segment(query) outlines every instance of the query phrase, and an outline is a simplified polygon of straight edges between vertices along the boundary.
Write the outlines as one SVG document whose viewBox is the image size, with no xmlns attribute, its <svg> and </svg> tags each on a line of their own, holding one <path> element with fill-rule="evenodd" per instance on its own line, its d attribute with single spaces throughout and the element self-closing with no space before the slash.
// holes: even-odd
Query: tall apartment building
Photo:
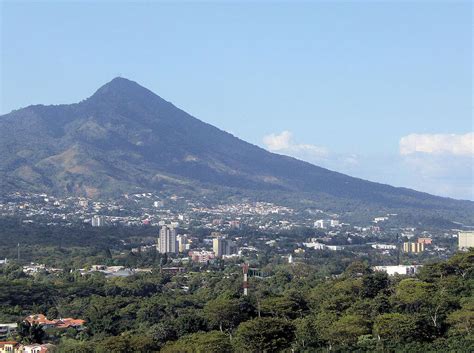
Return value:
<svg viewBox="0 0 474 353">
<path fill-rule="evenodd" d="M 105 218 L 102 216 L 94 215 L 91 220 L 91 225 L 94 227 L 101 227 L 105 225 Z"/>
<path fill-rule="evenodd" d="M 424 251 L 424 243 L 412 242 L 404 242 L 403 245 L 403 252 L 408 253 L 420 253 Z"/>
<path fill-rule="evenodd" d="M 225 255 L 231 255 L 235 250 L 235 244 L 234 242 L 223 237 L 220 236 L 213 239 L 213 250 L 216 257 L 220 258 Z"/>
<path fill-rule="evenodd" d="M 189 250 L 189 245 L 188 236 L 186 235 L 179 235 L 177 236 L 178 246 L 178 251 L 182 253 L 183 252 L 187 252 L 185 251 Z"/>
<path fill-rule="evenodd" d="M 158 251 L 163 254 L 166 253 L 177 253 L 178 249 L 178 245 L 176 231 L 173 227 L 168 227 L 170 226 L 163 225 L 160 230 L 160 234 L 158 239 L 157 248 Z"/>
<path fill-rule="evenodd" d="M 468 231 L 470 232 L 464 231 L 466 232 L 459 232 L 458 237 L 458 248 L 461 250 L 466 250 L 473 246 L 474 249 L 474 232 L 472 231 Z"/>
</svg>

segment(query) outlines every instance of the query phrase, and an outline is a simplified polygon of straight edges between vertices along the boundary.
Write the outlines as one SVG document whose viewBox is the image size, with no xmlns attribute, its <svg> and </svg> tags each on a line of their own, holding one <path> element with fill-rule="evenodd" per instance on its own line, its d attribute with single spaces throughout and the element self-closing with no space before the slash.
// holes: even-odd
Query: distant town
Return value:
<svg viewBox="0 0 474 353">
<path fill-rule="evenodd" d="M 245 201 L 211 206 L 209 202 L 191 200 L 175 195 L 164 196 L 151 193 L 127 194 L 116 200 L 100 201 L 79 197 L 60 198 L 45 194 L 13 193 L 0 200 L 0 217 L 5 220 L 11 219 L 22 228 L 35 232 L 59 232 L 62 240 L 52 249 L 48 241 L 40 248 L 18 236 L 0 248 L 0 271 L 22 271 L 14 276 L 40 281 L 71 277 L 74 282 L 93 281 L 97 276 L 113 283 L 121 279 L 144 278 L 148 276 L 173 279 L 167 286 L 169 291 L 191 295 L 196 277 L 211 280 L 217 273 L 237 283 L 243 297 L 252 296 L 258 279 L 270 281 L 275 275 L 271 266 L 286 266 L 294 271 L 301 266 L 326 266 L 321 273 L 326 280 L 337 280 L 344 277 L 346 261 L 365 261 L 373 273 L 383 273 L 392 278 L 416 276 L 425 264 L 448 259 L 459 251 L 463 252 L 474 246 L 474 232 L 467 229 L 429 229 L 418 226 L 397 226 L 397 214 L 380 214 L 367 224 L 351 224 L 338 214 L 312 208 L 300 210 L 268 202 Z M 90 331 L 91 318 L 52 317 L 44 312 L 21 310 L 23 318 L 16 315 L 3 315 L 17 320 L 0 322 L 0 352 L 37 353 L 52 352 L 64 343 L 65 337 L 81 337 Z M 112 234 L 101 247 L 106 246 L 106 250 L 89 251 L 86 246 L 79 252 L 86 254 L 71 261 L 52 255 L 67 251 L 72 257 L 80 242 L 71 248 L 62 246 L 75 231 L 81 234 L 97 234 L 90 241 L 98 244 L 102 234 Z M 31 344 L 25 344 L 25 335 L 34 335 L 34 327 L 39 327 L 42 331 L 41 339 L 33 339 Z M 15 339 L 21 335 L 23 344 Z M 114 238 L 115 233 L 125 234 Z M 31 249 L 43 249 L 39 253 Z"/>
</svg>

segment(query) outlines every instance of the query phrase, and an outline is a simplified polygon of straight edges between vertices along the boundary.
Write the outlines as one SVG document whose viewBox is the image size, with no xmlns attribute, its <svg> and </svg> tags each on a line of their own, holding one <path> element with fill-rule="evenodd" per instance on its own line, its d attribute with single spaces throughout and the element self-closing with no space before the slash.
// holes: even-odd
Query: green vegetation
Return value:
<svg viewBox="0 0 474 353">
<path fill-rule="evenodd" d="M 82 276 L 75 270 L 66 270 L 57 275 L 39 274 L 34 277 L 26 277 L 16 265 L 12 264 L 0 268 L 0 322 L 18 321 L 33 313 L 45 313 L 49 318 L 74 317 L 87 320 L 86 329 L 43 330 L 22 323 L 17 339 L 27 342 L 53 341 L 59 352 L 212 352 L 325 352 L 329 350 L 336 352 L 466 352 L 474 349 L 474 251 L 457 254 L 447 261 L 426 265 L 416 277 L 388 277 L 382 273 L 374 273 L 363 261 L 352 262 L 340 276 L 323 277 L 319 266 L 300 263 L 286 264 L 271 261 L 262 269 L 269 277 L 250 279 L 250 295 L 244 298 L 241 289 L 242 274 L 239 265 L 206 267 L 174 276 L 160 274 L 158 267 L 152 272 L 125 278 L 106 278 L 100 273 Z"/>
<path fill-rule="evenodd" d="M 406 223 L 454 226 L 451 221 L 473 224 L 474 202 L 438 197 L 404 188 L 397 188 L 352 177 L 325 169 L 296 159 L 274 154 L 239 139 L 193 117 L 136 83 L 123 78 L 115 78 L 97 91 L 93 96 L 76 104 L 51 106 L 37 105 L 17 110 L 0 117 L 0 194 L 21 191 L 47 192 L 57 195 L 77 195 L 99 197 L 118 195 L 123 193 L 166 190 L 198 199 L 204 196 L 227 201 L 229 197 L 274 200 L 286 205 L 313 206 L 333 212 L 350 214 L 350 218 L 370 218 L 380 213 L 397 213 L 406 219 Z"/>
</svg>

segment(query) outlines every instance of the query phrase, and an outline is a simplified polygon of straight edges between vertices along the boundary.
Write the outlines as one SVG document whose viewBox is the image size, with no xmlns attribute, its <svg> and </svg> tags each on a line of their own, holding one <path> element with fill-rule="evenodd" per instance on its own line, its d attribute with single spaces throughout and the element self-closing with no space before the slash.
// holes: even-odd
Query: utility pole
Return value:
<svg viewBox="0 0 474 353">
<path fill-rule="evenodd" d="M 397 233 L 397 265 L 400 265 L 400 246 L 399 233 Z"/>
<path fill-rule="evenodd" d="M 242 265 L 243 273 L 243 290 L 244 296 L 248 296 L 248 290 L 249 286 L 248 281 L 248 273 L 249 265 L 245 263 Z"/>
</svg>

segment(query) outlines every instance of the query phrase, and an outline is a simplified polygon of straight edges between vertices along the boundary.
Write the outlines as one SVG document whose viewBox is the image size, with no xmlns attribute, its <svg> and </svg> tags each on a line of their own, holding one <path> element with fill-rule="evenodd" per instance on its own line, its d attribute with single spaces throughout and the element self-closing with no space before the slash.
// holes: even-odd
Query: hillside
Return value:
<svg viewBox="0 0 474 353">
<path fill-rule="evenodd" d="M 344 175 L 292 158 L 275 154 L 248 143 L 197 119 L 138 84 L 123 78 L 116 78 L 97 90 L 90 98 L 75 104 L 51 106 L 37 105 L 14 111 L 0 117 L 0 192 L 5 193 L 14 190 L 37 190 L 63 194 L 86 195 L 92 197 L 112 196 L 116 193 L 174 188 L 196 193 L 219 191 L 247 195 L 266 195 L 274 199 L 303 199 L 319 202 L 321 207 L 333 208 L 388 210 L 413 209 L 430 216 L 440 216 L 474 223 L 474 203 L 438 197 L 404 188 L 397 188 Z"/>
</svg>

